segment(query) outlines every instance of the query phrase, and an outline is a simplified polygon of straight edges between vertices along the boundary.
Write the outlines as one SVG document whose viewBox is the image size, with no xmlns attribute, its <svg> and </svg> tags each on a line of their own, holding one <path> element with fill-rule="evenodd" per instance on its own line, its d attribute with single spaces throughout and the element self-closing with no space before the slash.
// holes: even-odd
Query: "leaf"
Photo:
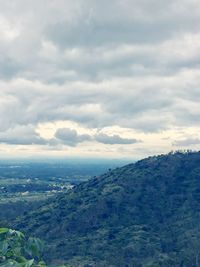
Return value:
<svg viewBox="0 0 200 267">
<path fill-rule="evenodd" d="M 10 258 L 14 256 L 14 254 L 12 250 L 11 250 L 7 251 L 7 252 L 5 256 L 8 258 Z"/>
<path fill-rule="evenodd" d="M 5 255 L 7 252 L 8 248 L 8 244 L 6 240 L 2 241 L 0 243 L 0 255 Z"/>
<path fill-rule="evenodd" d="M 9 260 L 0 265 L 0 267 L 22 267 L 22 265 L 18 263 L 14 260 Z"/>
<path fill-rule="evenodd" d="M 14 236 L 18 238 L 18 240 L 23 240 L 25 238 L 24 234 L 19 231 L 14 230 L 10 229 L 8 230 L 9 236 Z"/>
<path fill-rule="evenodd" d="M 0 235 L 3 234 L 10 232 L 9 231 L 9 229 L 7 228 L 0 228 Z"/>
<path fill-rule="evenodd" d="M 27 246 L 26 250 L 29 255 L 35 257 L 35 256 L 39 258 L 40 256 L 40 254 L 43 249 L 43 243 L 40 239 L 36 238 L 30 238 L 29 237 Z"/>
<path fill-rule="evenodd" d="M 33 266 L 36 267 L 47 267 L 45 263 L 46 262 L 41 261 L 37 264 Z"/>
<path fill-rule="evenodd" d="M 17 262 L 20 263 L 24 263 L 22 264 L 27 263 L 27 261 L 23 256 L 19 256 L 21 257 L 17 257 Z"/>
<path fill-rule="evenodd" d="M 0 267 L 46 267 L 45 263 L 41 260 L 38 264 L 37 262 L 39 258 L 40 260 L 40 253 L 43 248 L 43 243 L 40 239 L 36 238 L 32 238 L 26 239 L 23 233 L 10 229 L 4 228 L 0 228 Z M 28 253 L 29 255 L 33 259 L 27 259 L 26 257 Z M 36 263 L 35 261 L 34 257 L 35 259 L 36 257 Z"/>
<path fill-rule="evenodd" d="M 24 267 L 31 267 L 33 265 L 34 261 L 34 259 L 30 259 L 32 260 L 27 261 Z"/>
</svg>

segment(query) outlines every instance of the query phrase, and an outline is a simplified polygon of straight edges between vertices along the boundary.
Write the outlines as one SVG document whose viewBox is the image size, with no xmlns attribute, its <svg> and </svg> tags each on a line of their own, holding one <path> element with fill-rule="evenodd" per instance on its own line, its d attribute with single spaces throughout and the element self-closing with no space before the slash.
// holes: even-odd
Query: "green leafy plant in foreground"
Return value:
<svg viewBox="0 0 200 267">
<path fill-rule="evenodd" d="M 13 266 L 18 267 L 46 267 L 45 263 L 41 260 L 41 256 L 40 256 L 43 249 L 43 243 L 40 239 L 36 238 L 30 238 L 26 239 L 23 233 L 22 233 L 18 231 L 6 228 L 0 228 L 0 266 L 3 267 L 9 267 Z"/>
<path fill-rule="evenodd" d="M 6 228 L 0 228 L 0 267 L 47 267 L 45 263 L 41 258 L 41 254 L 43 250 L 44 246 L 44 243 L 39 239 L 30 237 L 27 239 L 24 234 L 19 231 L 14 230 Z M 62 267 L 71 267 L 68 265 L 62 265 L 64 266 L 59 266 Z"/>
</svg>

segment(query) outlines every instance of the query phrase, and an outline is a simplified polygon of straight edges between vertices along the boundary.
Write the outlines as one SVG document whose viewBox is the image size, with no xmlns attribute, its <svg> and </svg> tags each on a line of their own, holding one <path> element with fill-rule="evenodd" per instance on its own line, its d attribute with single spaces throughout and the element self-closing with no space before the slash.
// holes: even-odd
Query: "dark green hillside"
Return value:
<svg viewBox="0 0 200 267">
<path fill-rule="evenodd" d="M 45 256 L 50 262 L 59 259 L 70 262 L 72 266 L 83 266 L 87 262 L 92 264 L 84 266 L 114 266 L 118 267 L 133 266 L 149 266 L 153 267 L 160 266 L 195 267 L 200 266 L 200 153 L 179 153 L 151 157 L 112 171 L 77 186 L 67 194 L 59 196 L 36 211 L 28 214 L 18 221 L 17 228 L 46 240 L 49 245 Z M 80 261 L 83 265 L 77 265 Z"/>
</svg>

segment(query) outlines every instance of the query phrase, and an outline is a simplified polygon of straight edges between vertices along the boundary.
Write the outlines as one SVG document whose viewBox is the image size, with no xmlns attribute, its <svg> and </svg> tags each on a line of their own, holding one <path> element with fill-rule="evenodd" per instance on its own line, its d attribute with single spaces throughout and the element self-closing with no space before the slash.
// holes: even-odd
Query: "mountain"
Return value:
<svg viewBox="0 0 200 267">
<path fill-rule="evenodd" d="M 200 152 L 190 152 L 182 153 L 178 152 L 148 158 L 126 166 L 112 170 L 102 176 L 94 178 L 77 186 L 66 194 L 62 194 L 49 201 L 33 212 L 26 214 L 15 223 L 14 227 L 30 234 L 44 239 L 48 244 L 45 256 L 49 262 L 57 262 L 59 258 L 73 266 L 81 266 L 150 267 L 177 267 L 197 267 L 200 263 Z"/>
</svg>

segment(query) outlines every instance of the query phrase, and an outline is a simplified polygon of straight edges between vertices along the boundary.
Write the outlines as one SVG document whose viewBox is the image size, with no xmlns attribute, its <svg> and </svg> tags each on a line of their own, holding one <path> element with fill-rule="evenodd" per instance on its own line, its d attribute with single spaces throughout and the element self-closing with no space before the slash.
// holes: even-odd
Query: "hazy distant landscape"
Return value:
<svg viewBox="0 0 200 267">
<path fill-rule="evenodd" d="M 129 161 L 123 160 L 83 159 L 74 159 L 70 160 L 64 159 L 19 159 L 4 160 L 0 159 L 0 220 L 8 218 L 14 218 L 18 215 L 23 214 L 25 211 L 30 210 L 30 207 L 35 207 L 42 204 L 40 203 L 56 194 L 68 191 L 75 185 L 88 180 L 94 177 L 102 174 L 110 169 L 111 169 L 125 165 Z"/>
</svg>

